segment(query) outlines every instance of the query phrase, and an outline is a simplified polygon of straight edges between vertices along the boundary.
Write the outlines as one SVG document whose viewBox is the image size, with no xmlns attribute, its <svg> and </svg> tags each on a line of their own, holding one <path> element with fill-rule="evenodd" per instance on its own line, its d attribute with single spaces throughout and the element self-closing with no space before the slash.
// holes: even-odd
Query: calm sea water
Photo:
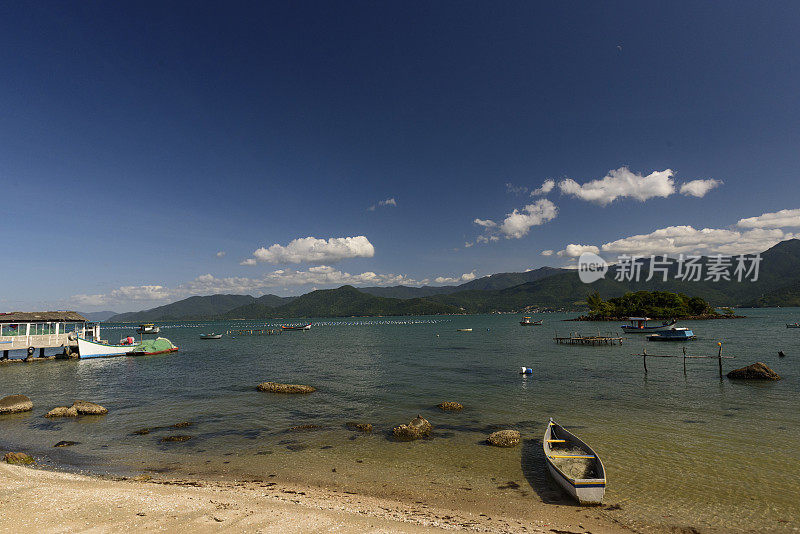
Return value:
<svg viewBox="0 0 800 534">
<path fill-rule="evenodd" d="M 553 334 L 619 332 L 618 324 L 563 322 L 569 315 L 543 314 L 544 326 L 522 328 L 514 315 L 319 320 L 310 331 L 212 341 L 199 340 L 199 333 L 265 325 L 257 322 L 165 324 L 161 333 L 182 348 L 176 355 L 4 365 L 0 367 L 0 396 L 23 392 L 35 401 L 33 413 L 0 417 L 0 448 L 31 451 L 45 463 L 98 473 L 158 473 L 215 478 L 275 477 L 409 498 L 447 497 L 482 509 L 524 507 L 531 498 L 557 502 L 559 496 L 546 480 L 539 441 L 550 416 L 592 445 L 604 460 L 609 480 L 606 502 L 622 505 L 615 517 L 638 524 L 689 525 L 722 529 L 791 530 L 800 526 L 800 330 L 786 329 L 784 323 L 800 321 L 800 309 L 743 310 L 748 319 L 682 323 L 695 331 L 699 339 L 683 344 L 650 343 L 633 335 L 621 347 L 556 346 Z M 682 359 L 649 359 L 646 377 L 638 353 L 679 354 L 684 345 L 690 355 L 716 355 L 718 342 L 723 341 L 724 371 L 762 360 L 784 377 L 773 384 L 719 380 L 716 360 L 689 359 L 685 376 Z M 389 438 L 390 429 L 420 413 L 436 426 L 433 440 L 397 444 Z M 42 417 L 49 409 L 80 399 L 95 401 L 111 410 L 107 416 L 53 421 Z M 314 385 L 319 391 L 307 396 L 277 396 L 255 391 L 256 384 L 267 380 Z M 525 439 L 521 447 L 506 450 L 484 446 L 485 435 L 498 428 L 518 428 Z M 111 341 L 132 334 L 130 325 L 107 325 L 102 332 Z M 343 426 L 349 420 L 373 423 L 375 430 L 370 436 L 350 431 Z M 448 399 L 465 404 L 463 413 L 442 413 L 434 406 Z M 186 429 L 160 428 L 146 435 L 132 435 L 134 429 L 172 425 L 184 421 L 194 423 Z M 162 443 L 159 439 L 175 433 L 193 436 L 185 443 Z M 60 439 L 80 442 L 71 448 L 52 448 Z M 517 374 L 522 365 L 535 368 L 532 377 Z M 319 429 L 291 431 L 297 425 L 320 425 Z"/>
</svg>

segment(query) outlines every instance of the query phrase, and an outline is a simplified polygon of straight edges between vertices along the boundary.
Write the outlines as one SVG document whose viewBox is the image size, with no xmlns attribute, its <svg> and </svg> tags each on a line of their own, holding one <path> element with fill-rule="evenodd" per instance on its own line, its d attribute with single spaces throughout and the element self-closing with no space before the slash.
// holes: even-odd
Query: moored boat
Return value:
<svg viewBox="0 0 800 534">
<path fill-rule="evenodd" d="M 800 328 L 800 323 L 790 323 L 786 324 L 787 329 L 788 328 Z"/>
<path fill-rule="evenodd" d="M 223 334 L 219 334 L 209 333 L 207 334 L 202 334 L 200 335 L 200 339 L 207 340 L 212 340 L 221 339 Z"/>
<path fill-rule="evenodd" d="M 133 348 L 126 354 L 132 356 L 152 355 L 163 354 L 176 352 L 180 349 L 169 340 L 163 337 L 159 337 L 153 340 L 144 340 Z"/>
<path fill-rule="evenodd" d="M 110 344 L 97 341 L 90 341 L 78 335 L 78 352 L 81 359 L 104 357 L 121 356 L 125 355 L 135 347 L 135 344 L 128 342 L 120 344 Z"/>
<path fill-rule="evenodd" d="M 543 448 L 549 472 L 557 483 L 570 495 L 581 504 L 601 504 L 603 499 L 606 486 L 606 478 L 603 463 L 597 454 L 584 442 L 556 423 L 551 418 L 544 433 L 543 442 Z"/>
<path fill-rule="evenodd" d="M 668 330 L 647 336 L 648 341 L 683 341 L 693 339 L 696 337 L 692 330 L 682 327 L 678 327 Z"/>
<path fill-rule="evenodd" d="M 160 328 L 154 324 L 146 323 L 147 324 L 142 324 L 137 328 L 136 332 L 140 334 L 156 334 L 160 333 Z"/>
<path fill-rule="evenodd" d="M 543 321 L 544 320 L 533 321 L 532 322 L 531 317 L 522 317 L 524 318 L 520 321 L 520 325 L 525 326 L 535 326 L 542 325 Z"/>
<path fill-rule="evenodd" d="M 648 325 L 648 321 L 652 321 L 652 319 L 645 317 L 629 317 L 628 319 L 631 323 L 621 326 L 624 332 L 629 333 L 646 333 L 666 331 L 671 329 L 678 321 L 674 319 L 668 322 L 666 321 L 659 325 L 652 326 Z"/>
<path fill-rule="evenodd" d="M 456 330 L 459 332 L 471 332 L 474 330 L 471 328 L 461 328 Z"/>
<path fill-rule="evenodd" d="M 283 325 L 282 324 L 281 329 L 285 331 L 300 330 L 304 331 L 312 329 L 311 328 L 311 323 L 307 323 L 309 324 L 301 325 Z"/>
</svg>

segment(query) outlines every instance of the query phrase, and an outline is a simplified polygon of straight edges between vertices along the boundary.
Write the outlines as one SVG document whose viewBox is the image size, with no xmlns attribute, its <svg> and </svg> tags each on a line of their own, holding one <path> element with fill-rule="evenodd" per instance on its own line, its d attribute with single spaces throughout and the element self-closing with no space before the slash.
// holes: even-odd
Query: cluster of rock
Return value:
<svg viewBox="0 0 800 534">
<path fill-rule="evenodd" d="M 76 417 L 79 415 L 103 415 L 108 413 L 108 409 L 98 404 L 86 401 L 78 400 L 73 403 L 72 406 L 61 406 L 54 408 L 44 416 L 48 418 L 63 417 Z"/>
<path fill-rule="evenodd" d="M 10 452 L 6 453 L 3 459 L 7 463 L 15 465 L 27 465 L 34 464 L 35 462 L 34 458 L 27 454 L 18 452 Z"/>
<path fill-rule="evenodd" d="M 25 412 L 33 410 L 33 404 L 30 398 L 24 395 L 18 394 L 3 397 L 0 401 L 0 414 L 9 414 Z"/>
<path fill-rule="evenodd" d="M 373 428 L 373 425 L 369 423 L 363 423 L 350 421 L 345 423 L 346 429 L 353 431 L 357 431 L 367 433 L 372 432 Z"/>
<path fill-rule="evenodd" d="M 392 433 L 395 438 L 402 441 L 410 441 L 430 436 L 433 427 L 431 423 L 419 415 L 407 424 L 403 424 L 393 428 L 393 432 Z"/>
<path fill-rule="evenodd" d="M 304 394 L 316 391 L 314 387 L 306 385 L 292 384 L 287 384 L 272 382 L 263 382 L 257 386 L 257 390 L 274 393 L 299 394 Z"/>
<path fill-rule="evenodd" d="M 521 438 L 519 430 L 500 430 L 489 435 L 487 441 L 490 445 L 507 448 L 518 446 Z"/>
<path fill-rule="evenodd" d="M 780 380 L 781 378 L 777 373 L 761 362 L 757 362 L 748 366 L 730 371 L 726 376 L 730 379 L 750 379 L 773 380 Z"/>
<path fill-rule="evenodd" d="M 436 406 L 444 411 L 460 411 L 463 409 L 463 405 L 457 402 L 449 401 L 445 401 Z"/>
</svg>

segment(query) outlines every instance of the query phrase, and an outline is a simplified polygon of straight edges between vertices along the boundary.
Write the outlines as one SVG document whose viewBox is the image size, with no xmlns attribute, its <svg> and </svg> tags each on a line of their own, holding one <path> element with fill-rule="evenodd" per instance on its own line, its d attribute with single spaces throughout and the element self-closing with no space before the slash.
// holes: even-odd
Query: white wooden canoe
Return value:
<svg viewBox="0 0 800 534">
<path fill-rule="evenodd" d="M 543 448 L 549 472 L 557 483 L 570 495 L 581 504 L 601 504 L 605 492 L 606 482 L 604 466 L 598 455 L 584 442 L 556 423 L 551 418 L 545 431 L 543 441 Z M 569 462 L 570 458 L 584 461 L 589 464 L 588 474 L 592 478 L 574 478 L 562 470 L 564 462 Z"/>
<path fill-rule="evenodd" d="M 81 359 L 88 358 L 119 356 L 125 355 L 132 350 L 136 346 L 131 344 L 125 345 L 117 345 L 101 343 L 87 340 L 79 336 L 78 339 L 78 349 Z"/>
</svg>

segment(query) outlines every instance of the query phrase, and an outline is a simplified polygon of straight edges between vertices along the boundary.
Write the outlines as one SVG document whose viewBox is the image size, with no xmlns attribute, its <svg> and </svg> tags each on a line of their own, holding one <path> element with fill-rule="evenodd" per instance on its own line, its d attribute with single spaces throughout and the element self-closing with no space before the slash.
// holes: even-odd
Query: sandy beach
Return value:
<svg viewBox="0 0 800 534">
<path fill-rule="evenodd" d="M 454 531 L 512 533 L 582 533 L 607 534 L 632 531 L 599 514 L 599 509 L 549 505 L 533 499 L 529 510 L 520 510 L 519 517 L 493 516 L 470 511 L 429 506 L 421 502 L 401 502 L 332 489 L 295 487 L 278 482 L 255 480 L 231 482 L 212 482 L 158 478 L 143 480 L 95 477 L 0 464 L 0 532 L 118 532 L 122 531 L 263 532 L 407 532 L 412 533 Z"/>
</svg>

